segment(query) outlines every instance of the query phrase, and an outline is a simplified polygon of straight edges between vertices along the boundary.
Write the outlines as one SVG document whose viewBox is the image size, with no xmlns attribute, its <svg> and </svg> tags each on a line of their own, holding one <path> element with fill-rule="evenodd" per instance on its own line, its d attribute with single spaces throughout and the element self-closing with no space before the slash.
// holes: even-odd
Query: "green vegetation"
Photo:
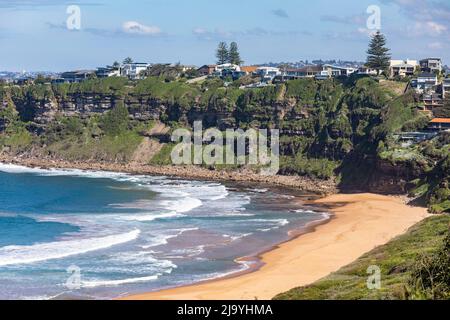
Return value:
<svg viewBox="0 0 450 320">
<path fill-rule="evenodd" d="M 275 299 L 299 300 L 320 299 L 396 299 L 450 299 L 450 254 L 450 232 L 449 228 L 450 216 L 442 215 L 428 218 L 413 227 L 405 234 L 396 238 L 385 245 L 379 247 L 364 255 L 354 262 L 334 273 L 308 286 L 293 289 L 279 295 Z M 381 270 L 381 290 L 369 290 L 366 283 L 368 276 L 367 269 L 373 265 L 379 266 Z"/>
<path fill-rule="evenodd" d="M 217 49 L 216 54 L 217 62 L 219 65 L 224 64 L 228 61 L 229 53 L 227 44 L 224 42 L 220 42 Z"/>
<path fill-rule="evenodd" d="M 216 51 L 217 64 L 221 65 L 226 63 L 230 63 L 236 65 L 240 65 L 244 62 L 241 59 L 240 52 L 239 54 L 238 44 L 235 42 L 231 42 L 230 46 L 228 47 L 227 43 L 223 42 L 220 42 Z"/>
<path fill-rule="evenodd" d="M 433 212 L 449 211 L 449 179 L 447 158 L 450 143 L 444 136 L 408 147 L 401 144 L 396 137 L 399 132 L 421 130 L 428 124 L 429 118 L 416 110 L 416 102 L 411 92 L 404 93 L 404 84 L 393 81 L 382 81 L 369 77 L 354 76 L 346 79 L 331 79 L 320 81 L 313 79 L 300 79 L 256 89 L 239 89 L 243 81 L 238 80 L 227 86 L 221 79 L 208 79 L 200 83 L 189 84 L 184 79 L 173 80 L 180 71 L 177 66 L 157 65 L 149 71 L 153 75 L 133 83 L 123 78 L 91 79 L 80 83 L 51 85 L 44 83 L 20 86 L 0 85 L 0 100 L 18 115 L 15 125 L 9 124 L 9 131 L 5 131 L 7 121 L 0 122 L 2 145 L 13 152 L 24 151 L 36 139 L 52 156 L 128 160 L 144 135 L 136 128 L 147 123 L 150 116 L 172 127 L 191 127 L 194 120 L 203 119 L 204 128 L 216 127 L 223 131 L 228 128 L 276 128 L 280 129 L 281 174 L 302 175 L 340 181 L 340 186 L 361 189 L 380 178 L 382 173 L 376 168 L 380 163 L 392 165 L 391 172 L 398 169 L 400 177 L 408 182 L 407 187 L 411 194 L 421 195 Z M 59 121 L 62 106 L 79 108 L 80 102 L 95 110 L 78 110 L 81 116 Z M 170 146 L 165 146 L 151 163 L 158 164 L 168 163 Z M 108 150 L 98 151 L 105 156 L 96 156 L 93 149 L 101 150 L 103 142 Z M 48 123 L 34 123 L 48 117 Z M 124 136 L 133 143 L 126 145 Z M 109 110 L 105 114 L 105 104 Z M 117 143 L 117 150 L 112 146 Z"/>
<path fill-rule="evenodd" d="M 389 50 L 386 46 L 386 40 L 385 36 L 379 31 L 374 35 L 373 35 L 367 52 L 368 56 L 366 65 L 370 68 L 386 71 L 390 65 L 390 59 Z"/>
</svg>

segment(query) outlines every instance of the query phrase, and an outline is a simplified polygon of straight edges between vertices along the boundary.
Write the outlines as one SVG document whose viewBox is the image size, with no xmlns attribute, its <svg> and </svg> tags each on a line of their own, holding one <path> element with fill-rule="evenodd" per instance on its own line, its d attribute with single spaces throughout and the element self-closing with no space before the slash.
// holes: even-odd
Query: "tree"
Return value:
<svg viewBox="0 0 450 320">
<path fill-rule="evenodd" d="M 379 74 L 379 70 L 386 71 L 390 65 L 390 61 L 391 57 L 389 53 L 390 49 L 386 48 L 386 39 L 384 35 L 379 31 L 372 36 L 367 53 L 368 54 L 366 66 L 370 68 L 377 69 Z"/>
<path fill-rule="evenodd" d="M 120 67 L 120 63 L 117 61 L 115 61 L 112 65 L 113 67 L 118 68 Z"/>
<path fill-rule="evenodd" d="M 129 64 L 133 63 L 133 59 L 130 57 L 128 57 L 123 60 L 123 64 Z"/>
<path fill-rule="evenodd" d="M 237 43 L 236 42 L 232 42 L 230 45 L 230 51 L 229 49 L 228 59 L 229 63 L 237 65 L 241 65 L 243 62 L 240 57 L 240 55 Z"/>
<path fill-rule="evenodd" d="M 217 49 L 216 53 L 217 61 L 218 64 L 225 64 L 229 59 L 228 45 L 224 42 L 220 42 Z"/>
<path fill-rule="evenodd" d="M 114 108 L 103 115 L 101 121 L 101 127 L 107 135 L 111 136 L 115 136 L 119 135 L 125 131 L 128 127 L 129 121 L 129 115 L 128 110 L 125 105 L 123 101 L 118 101 Z"/>
</svg>

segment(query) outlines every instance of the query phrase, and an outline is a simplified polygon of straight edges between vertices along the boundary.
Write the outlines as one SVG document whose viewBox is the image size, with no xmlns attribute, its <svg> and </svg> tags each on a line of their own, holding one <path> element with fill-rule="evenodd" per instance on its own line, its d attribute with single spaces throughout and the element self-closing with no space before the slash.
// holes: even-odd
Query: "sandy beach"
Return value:
<svg viewBox="0 0 450 320">
<path fill-rule="evenodd" d="M 263 266 L 254 272 L 230 278 L 220 279 L 183 287 L 127 297 L 124 299 L 139 300 L 238 300 L 271 299 L 276 295 L 296 287 L 306 285 L 322 278 L 355 260 L 363 254 L 405 232 L 412 226 L 428 216 L 427 209 L 409 206 L 405 204 L 402 198 L 370 194 L 337 194 L 315 201 L 319 204 L 327 205 L 334 214 L 334 218 L 327 223 L 316 227 L 313 232 L 307 233 L 280 245 L 272 250 L 261 255 Z"/>
</svg>

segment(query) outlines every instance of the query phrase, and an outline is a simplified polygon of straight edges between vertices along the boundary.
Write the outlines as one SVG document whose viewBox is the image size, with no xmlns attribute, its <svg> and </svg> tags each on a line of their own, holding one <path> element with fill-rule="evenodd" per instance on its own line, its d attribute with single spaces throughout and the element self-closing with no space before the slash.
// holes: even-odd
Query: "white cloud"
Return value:
<svg viewBox="0 0 450 320">
<path fill-rule="evenodd" d="M 161 30 L 159 27 L 155 26 L 147 26 L 135 21 L 128 21 L 123 23 L 122 28 L 122 29 L 125 33 L 143 35 L 157 35 L 161 34 Z"/>
<path fill-rule="evenodd" d="M 412 26 L 409 29 L 411 35 L 416 36 L 425 36 L 423 35 L 434 37 L 438 37 L 446 33 L 448 29 L 448 27 L 442 24 L 432 21 L 426 21 L 424 22 L 417 22 Z"/>
</svg>

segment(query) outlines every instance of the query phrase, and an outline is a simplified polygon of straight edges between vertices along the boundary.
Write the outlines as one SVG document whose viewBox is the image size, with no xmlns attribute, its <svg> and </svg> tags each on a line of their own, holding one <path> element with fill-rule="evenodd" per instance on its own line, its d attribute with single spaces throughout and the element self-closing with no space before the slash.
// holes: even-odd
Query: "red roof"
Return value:
<svg viewBox="0 0 450 320">
<path fill-rule="evenodd" d="M 431 120 L 431 123 L 450 123 L 450 118 L 433 118 L 435 119 Z"/>
</svg>

